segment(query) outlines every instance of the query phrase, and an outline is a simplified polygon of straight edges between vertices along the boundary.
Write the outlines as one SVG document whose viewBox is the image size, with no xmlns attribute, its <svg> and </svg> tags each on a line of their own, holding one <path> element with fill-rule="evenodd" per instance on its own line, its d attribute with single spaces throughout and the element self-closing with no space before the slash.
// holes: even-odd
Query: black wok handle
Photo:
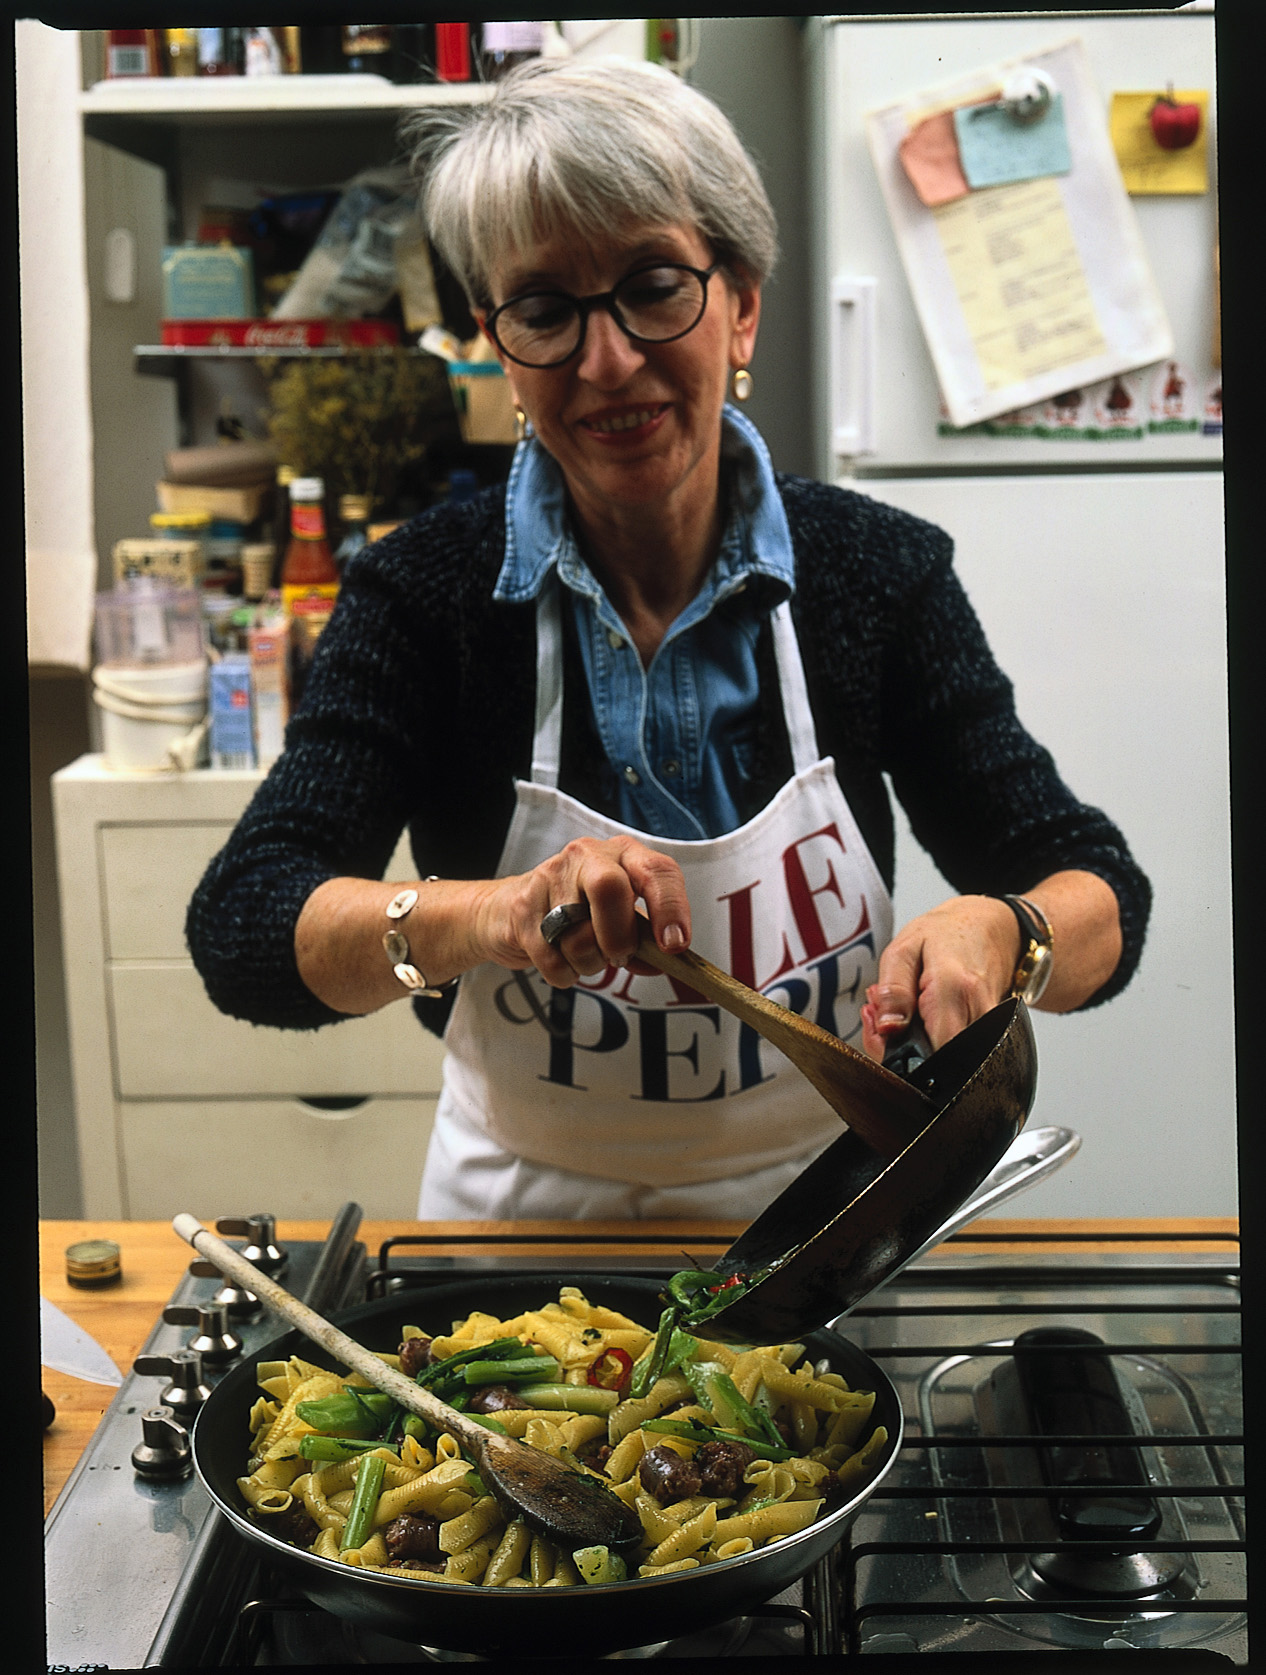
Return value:
<svg viewBox="0 0 1266 1675">
<path fill-rule="evenodd" d="M 882 1062 L 884 1067 L 907 1080 L 932 1053 L 933 1049 L 917 1013 L 911 1023 L 902 1035 L 886 1047 Z"/>
<path fill-rule="evenodd" d="M 1133 1447 L 1095 1442 L 1094 1437 L 1131 1435 L 1134 1429 L 1123 1401 L 1114 1368 L 1100 1338 L 1081 1328 L 1055 1326 L 1031 1329 L 1014 1339 L 1014 1362 L 1034 1437 L 1082 1435 L 1086 1443 L 1039 1446 L 1037 1451 L 1044 1479 L 1051 1490 L 1050 1504 L 1063 1539 L 1111 1541 L 1118 1550 L 1128 1551 L 1128 1542 L 1155 1540 L 1162 1522 L 1158 1503 L 1142 1492 L 1148 1483 L 1138 1451 Z M 1059 1496 L 1060 1488 L 1090 1489 L 1103 1484 L 1104 1495 Z"/>
</svg>

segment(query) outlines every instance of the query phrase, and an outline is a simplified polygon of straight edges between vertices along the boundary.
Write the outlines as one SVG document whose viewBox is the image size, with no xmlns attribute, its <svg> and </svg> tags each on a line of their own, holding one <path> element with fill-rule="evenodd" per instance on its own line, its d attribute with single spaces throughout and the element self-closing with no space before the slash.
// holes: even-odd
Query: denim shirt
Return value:
<svg viewBox="0 0 1266 1675">
<path fill-rule="evenodd" d="M 618 787 L 618 819 L 640 832 L 671 839 L 702 839 L 723 835 L 739 825 L 737 793 L 745 775 L 759 696 L 756 641 L 772 597 L 787 598 L 794 588 L 794 562 L 789 528 L 765 443 L 750 422 L 729 404 L 723 412 L 722 475 L 728 502 L 728 518 L 719 553 L 699 592 L 670 626 L 648 668 L 644 668 L 627 630 L 582 556 L 569 524 L 562 471 L 534 438 L 520 444 L 513 459 L 506 499 L 506 554 L 493 597 L 519 603 L 536 598 L 552 570 L 556 570 L 573 613 L 595 721 Z M 759 609 L 745 588 L 754 574 L 771 578 Z"/>
</svg>

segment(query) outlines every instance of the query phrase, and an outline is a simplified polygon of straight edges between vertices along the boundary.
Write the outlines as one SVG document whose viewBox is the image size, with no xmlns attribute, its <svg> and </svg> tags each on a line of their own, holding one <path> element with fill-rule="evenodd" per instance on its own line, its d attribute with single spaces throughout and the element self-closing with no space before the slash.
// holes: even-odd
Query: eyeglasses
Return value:
<svg viewBox="0 0 1266 1675">
<path fill-rule="evenodd" d="M 626 337 L 638 342 L 665 343 L 683 337 L 695 328 L 706 310 L 708 282 L 722 264 L 717 263 L 705 271 L 677 263 L 659 263 L 635 270 L 607 292 L 579 298 L 552 288 L 530 291 L 507 300 L 485 317 L 485 326 L 501 350 L 515 363 L 538 369 L 561 365 L 581 350 L 591 310 L 603 306 Z"/>
</svg>

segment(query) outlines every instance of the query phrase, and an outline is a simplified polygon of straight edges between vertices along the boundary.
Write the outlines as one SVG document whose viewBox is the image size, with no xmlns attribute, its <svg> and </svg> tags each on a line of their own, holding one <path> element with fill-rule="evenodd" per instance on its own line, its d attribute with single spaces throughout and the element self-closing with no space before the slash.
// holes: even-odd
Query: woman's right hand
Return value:
<svg viewBox="0 0 1266 1675">
<path fill-rule="evenodd" d="M 475 915 L 475 938 L 484 958 L 511 969 L 535 967 L 552 987 L 565 988 L 612 965 L 651 975 L 654 969 L 635 959 L 638 942 L 636 903 L 642 899 L 658 944 L 664 951 L 679 951 L 688 946 L 691 934 L 690 910 L 683 877 L 677 863 L 629 836 L 606 839 L 579 838 L 529 872 L 483 884 Z M 580 902 L 588 904 L 590 918 L 567 931 L 554 947 L 541 936 L 540 923 L 553 908 Z"/>
</svg>

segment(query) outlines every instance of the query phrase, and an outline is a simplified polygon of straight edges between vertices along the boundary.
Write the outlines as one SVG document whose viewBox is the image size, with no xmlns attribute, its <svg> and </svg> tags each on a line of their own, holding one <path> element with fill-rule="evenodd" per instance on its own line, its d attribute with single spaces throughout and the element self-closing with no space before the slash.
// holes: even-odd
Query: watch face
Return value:
<svg viewBox="0 0 1266 1675">
<path fill-rule="evenodd" d="M 1035 943 L 1030 949 L 1023 964 L 1028 976 L 1022 990 L 1022 997 L 1028 1005 L 1033 1005 L 1040 999 L 1049 981 L 1052 969 L 1051 950 Z"/>
</svg>

